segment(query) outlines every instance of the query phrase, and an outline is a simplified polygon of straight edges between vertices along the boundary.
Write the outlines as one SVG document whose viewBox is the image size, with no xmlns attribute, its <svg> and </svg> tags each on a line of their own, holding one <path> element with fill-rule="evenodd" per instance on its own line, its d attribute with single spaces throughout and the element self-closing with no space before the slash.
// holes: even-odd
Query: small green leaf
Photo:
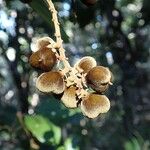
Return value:
<svg viewBox="0 0 150 150">
<path fill-rule="evenodd" d="M 64 146 L 60 146 L 55 150 L 65 150 L 65 147 Z"/>
<path fill-rule="evenodd" d="M 77 147 L 73 147 L 73 140 L 71 138 L 67 138 L 64 144 L 65 150 L 78 150 L 80 149 L 76 146 Z"/>
<path fill-rule="evenodd" d="M 34 136 L 42 143 L 45 143 L 55 145 L 59 144 L 61 137 L 61 131 L 59 127 L 55 125 L 46 118 L 42 116 L 38 115 L 32 116 L 26 115 L 24 119 L 25 124 L 27 128 L 33 135 Z"/>
<path fill-rule="evenodd" d="M 78 146 L 73 144 L 73 139 L 71 138 L 67 138 L 64 143 L 65 144 L 60 146 L 56 149 L 59 150 L 79 150 L 79 147 Z"/>
<path fill-rule="evenodd" d="M 124 146 L 125 148 L 125 150 L 140 150 L 140 148 L 141 150 L 140 145 L 137 139 L 135 138 L 134 137 L 131 141 L 127 141 Z"/>
</svg>

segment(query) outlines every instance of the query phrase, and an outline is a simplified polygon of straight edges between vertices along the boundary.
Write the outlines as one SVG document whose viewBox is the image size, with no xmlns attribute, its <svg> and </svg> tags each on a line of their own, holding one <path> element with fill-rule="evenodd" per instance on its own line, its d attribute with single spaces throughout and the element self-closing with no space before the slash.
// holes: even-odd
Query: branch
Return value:
<svg viewBox="0 0 150 150">
<path fill-rule="evenodd" d="M 54 24 L 55 31 L 56 43 L 56 48 L 58 48 L 60 56 L 60 58 L 64 64 L 64 68 L 65 72 L 68 72 L 71 68 L 71 67 L 68 61 L 67 60 L 66 56 L 65 55 L 65 49 L 63 47 L 63 43 L 62 45 L 63 41 L 61 37 L 60 28 L 59 24 L 60 25 L 58 21 L 57 12 L 52 1 L 51 0 L 47 0 L 48 5 L 49 9 L 52 14 L 52 20 Z"/>
</svg>

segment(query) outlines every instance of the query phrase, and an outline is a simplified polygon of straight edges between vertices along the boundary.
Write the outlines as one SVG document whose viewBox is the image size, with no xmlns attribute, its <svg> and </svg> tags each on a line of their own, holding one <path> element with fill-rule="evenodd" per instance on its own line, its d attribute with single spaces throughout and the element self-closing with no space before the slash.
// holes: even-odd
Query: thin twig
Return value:
<svg viewBox="0 0 150 150">
<path fill-rule="evenodd" d="M 55 32 L 56 41 L 57 47 L 59 51 L 60 57 L 64 64 L 64 68 L 68 71 L 72 68 L 71 67 L 68 61 L 67 60 L 67 59 L 65 55 L 65 49 L 63 47 L 63 41 L 61 37 L 60 26 L 58 25 L 60 25 L 58 21 L 57 12 L 52 1 L 51 0 L 47 0 L 47 2 L 49 6 L 49 10 L 51 11 L 52 15 L 52 20 L 54 24 Z"/>
</svg>

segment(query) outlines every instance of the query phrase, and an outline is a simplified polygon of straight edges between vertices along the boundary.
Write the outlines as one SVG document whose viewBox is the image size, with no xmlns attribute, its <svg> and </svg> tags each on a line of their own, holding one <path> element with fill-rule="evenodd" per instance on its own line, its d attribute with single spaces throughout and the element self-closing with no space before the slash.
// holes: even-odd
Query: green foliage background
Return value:
<svg viewBox="0 0 150 150">
<path fill-rule="evenodd" d="M 98 63 L 109 67 L 113 73 L 114 77 L 114 85 L 111 86 L 107 94 L 111 102 L 111 109 L 107 114 L 101 115 L 97 118 L 92 120 L 87 118 L 82 115 L 79 109 L 67 109 L 60 103 L 58 99 L 51 95 L 44 95 L 35 89 L 35 78 L 39 75 L 28 63 L 28 59 L 34 49 L 34 45 L 36 38 L 46 36 L 54 38 L 54 31 L 53 24 L 51 20 L 51 15 L 44 0 L 32 0 L 27 5 L 18 0 L 2 0 L 0 3 L 0 150 L 26 150 L 30 149 L 51 150 L 142 150 L 150 150 L 150 104 L 150 56 L 150 26 L 149 22 L 150 14 L 150 4 L 148 0 L 98 0 L 95 6 L 87 7 L 79 0 L 74 1 L 68 0 L 55 0 L 54 3 L 58 11 L 59 19 L 61 26 L 61 31 L 67 55 L 72 65 L 78 59 L 84 56 L 90 55 L 96 59 Z"/>
</svg>

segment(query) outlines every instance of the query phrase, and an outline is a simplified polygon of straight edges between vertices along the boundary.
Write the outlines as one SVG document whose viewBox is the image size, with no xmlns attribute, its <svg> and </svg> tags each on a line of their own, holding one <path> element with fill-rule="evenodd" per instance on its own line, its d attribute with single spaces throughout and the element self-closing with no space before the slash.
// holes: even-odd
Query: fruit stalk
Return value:
<svg viewBox="0 0 150 150">
<path fill-rule="evenodd" d="M 56 45 L 54 45 L 54 48 L 58 49 L 59 53 L 59 59 L 63 62 L 64 66 L 63 70 L 61 70 L 61 73 L 65 75 L 69 72 L 70 75 L 74 82 L 74 83 L 78 85 L 78 88 L 82 89 L 83 88 L 82 86 L 81 79 L 77 79 L 79 78 L 75 75 L 74 69 L 71 67 L 69 61 L 68 63 L 68 59 L 65 54 L 65 49 L 63 47 L 63 41 L 61 37 L 60 26 L 57 15 L 57 12 L 52 1 L 51 0 L 47 0 L 48 5 L 49 9 L 52 14 L 52 20 L 54 24 L 55 32 L 56 41 Z"/>
<path fill-rule="evenodd" d="M 47 0 L 48 5 L 49 9 L 52 14 L 52 20 L 54 24 L 55 31 L 56 43 L 55 48 L 58 48 L 60 60 L 62 60 L 62 61 L 64 65 L 64 71 L 66 72 L 70 71 L 71 67 L 66 57 L 65 53 L 65 49 L 63 47 L 63 41 L 61 37 L 60 26 L 59 26 L 60 24 L 58 20 L 57 13 L 57 12 L 52 1 L 51 0 Z"/>
</svg>

